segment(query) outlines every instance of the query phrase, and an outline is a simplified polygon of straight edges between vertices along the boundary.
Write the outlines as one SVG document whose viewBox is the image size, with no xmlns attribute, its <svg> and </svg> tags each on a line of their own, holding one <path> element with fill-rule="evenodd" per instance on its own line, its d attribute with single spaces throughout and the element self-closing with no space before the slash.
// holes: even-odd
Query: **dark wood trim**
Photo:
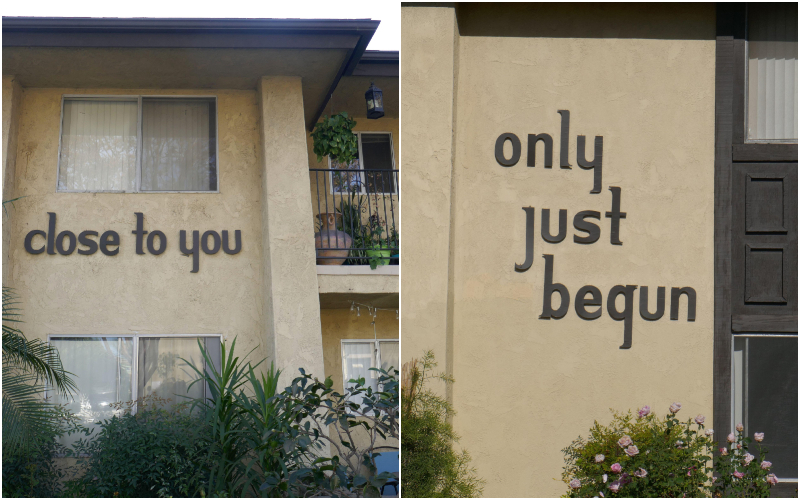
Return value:
<svg viewBox="0 0 800 500">
<path fill-rule="evenodd" d="M 748 332 L 757 333 L 798 333 L 798 315 L 792 315 L 778 316 L 776 315 L 732 315 L 732 331 L 736 333 L 744 333 Z"/>
<path fill-rule="evenodd" d="M 734 162 L 798 162 L 798 144 L 773 144 L 745 143 L 743 144 L 733 144 L 733 152 L 732 154 Z"/>
<path fill-rule="evenodd" d="M 731 323 L 731 213 L 732 161 L 731 157 L 734 53 L 734 36 L 718 36 L 716 43 L 715 110 L 715 184 L 714 217 L 714 345 L 713 375 L 714 427 L 717 436 L 726 436 L 730 431 L 731 409 L 731 352 L 732 346 Z"/>
</svg>

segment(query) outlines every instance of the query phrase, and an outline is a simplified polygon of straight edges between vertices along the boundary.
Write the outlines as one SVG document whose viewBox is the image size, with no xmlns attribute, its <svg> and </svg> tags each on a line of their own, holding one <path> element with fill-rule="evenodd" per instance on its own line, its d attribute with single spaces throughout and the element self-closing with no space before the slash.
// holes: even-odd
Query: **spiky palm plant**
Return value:
<svg viewBox="0 0 800 500">
<path fill-rule="evenodd" d="M 59 424 L 62 413 L 55 404 L 42 398 L 46 384 L 67 398 L 77 389 L 69 373 L 63 367 L 57 349 L 38 339 L 27 339 L 21 330 L 17 327 L 22 321 L 17 296 L 11 288 L 2 287 L 2 349 L 3 353 L 2 384 L 2 447 L 4 456 L 36 449 L 46 437 L 53 435 L 52 429 Z"/>
</svg>

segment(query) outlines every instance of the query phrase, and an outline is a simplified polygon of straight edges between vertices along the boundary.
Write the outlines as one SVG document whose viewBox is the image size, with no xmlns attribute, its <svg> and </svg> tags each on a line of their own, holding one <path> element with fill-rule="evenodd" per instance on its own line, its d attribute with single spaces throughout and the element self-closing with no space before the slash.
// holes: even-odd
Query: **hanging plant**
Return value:
<svg viewBox="0 0 800 500">
<path fill-rule="evenodd" d="M 317 156 L 317 161 L 322 161 L 323 157 L 328 156 L 342 164 L 347 165 L 358 157 L 358 144 L 356 135 L 351 131 L 357 122 L 349 117 L 345 111 L 330 117 L 324 116 L 320 122 L 315 125 L 311 134 L 314 141 L 314 152 Z"/>
</svg>

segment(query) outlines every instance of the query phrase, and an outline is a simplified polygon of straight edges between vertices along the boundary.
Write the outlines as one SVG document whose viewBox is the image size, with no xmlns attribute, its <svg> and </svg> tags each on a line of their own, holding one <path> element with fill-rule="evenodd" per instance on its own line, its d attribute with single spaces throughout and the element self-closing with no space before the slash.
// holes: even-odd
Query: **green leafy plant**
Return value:
<svg viewBox="0 0 800 500">
<path fill-rule="evenodd" d="M 60 431 L 64 413 L 56 405 L 42 398 L 46 384 L 68 398 L 77 388 L 68 371 L 63 368 L 57 349 L 38 339 L 27 339 L 22 331 L 17 327 L 22 321 L 17 296 L 11 288 L 2 287 L 2 346 L 3 350 L 2 425 L 3 455 L 36 450 Z"/>
<path fill-rule="evenodd" d="M 269 475 L 260 488 L 270 496 L 286 496 L 379 497 L 381 488 L 394 476 L 387 472 L 378 474 L 373 458 L 383 450 L 396 450 L 397 446 L 379 445 L 378 439 L 399 438 L 399 388 L 395 369 L 393 375 L 382 369 L 371 368 L 378 373 L 378 392 L 365 385 L 365 378 L 349 381 L 350 385 L 342 395 L 332 389 L 333 383 L 329 377 L 323 383 L 300 368 L 301 376 L 294 379 L 289 386 L 274 399 L 284 413 L 292 416 L 293 425 L 282 430 L 282 440 L 305 449 L 325 443 L 335 452 L 332 458 L 321 456 L 290 474 L 281 477 L 274 473 Z M 357 437 L 356 430 L 366 435 Z"/>
<path fill-rule="evenodd" d="M 358 157 L 358 144 L 357 137 L 352 131 L 356 124 L 356 120 L 350 119 L 345 111 L 330 117 L 325 116 L 314 127 L 311 133 L 314 143 L 313 151 L 317 156 L 317 161 L 322 161 L 323 157 L 328 156 L 342 164 L 347 165 Z"/>
<path fill-rule="evenodd" d="M 78 418 L 63 407 L 56 407 L 53 412 L 53 425 L 47 427 L 45 433 L 39 434 L 38 445 L 33 449 L 18 449 L 12 452 L 4 452 L 2 468 L 3 473 L 2 490 L 3 497 L 57 497 L 63 495 L 63 481 L 69 476 L 70 469 L 58 463 L 58 457 L 67 455 L 70 451 L 58 441 L 60 437 L 70 434 L 87 430 L 78 423 Z"/>
<path fill-rule="evenodd" d="M 721 447 L 714 461 L 715 479 L 711 489 L 712 497 L 730 497 L 743 498 L 748 497 L 765 498 L 770 496 L 770 488 L 778 483 L 778 479 L 771 471 L 772 463 L 766 460 L 767 450 L 760 444 L 764 437 L 764 433 L 754 433 L 754 439 L 757 449 L 758 457 L 749 453 L 751 439 L 743 435 L 743 426 L 739 423 L 735 434 L 731 433 L 727 438 L 729 448 Z"/>
<path fill-rule="evenodd" d="M 569 488 L 568 497 L 579 497 L 603 495 L 607 497 L 655 497 L 706 496 L 705 484 L 711 480 L 710 453 L 712 445 L 711 434 L 704 431 L 704 417 L 700 415 L 685 422 L 678 421 L 676 415 L 682 406 L 674 402 L 665 418 L 658 418 L 646 405 L 634 416 L 630 411 L 624 414 L 615 412 L 612 422 L 606 427 L 595 422 L 587 441 L 579 438 L 562 451 L 565 455 L 565 465 L 562 478 Z"/>
<path fill-rule="evenodd" d="M 177 497 L 200 496 L 208 483 L 208 472 L 218 457 L 208 451 L 206 444 L 210 430 L 201 419 L 190 414 L 185 404 L 179 404 L 167 411 L 164 407 L 168 401 L 151 395 L 136 401 L 111 404 L 122 413 L 99 423 L 99 432 L 94 436 L 87 430 L 85 439 L 81 439 L 74 445 L 73 454 L 78 457 L 76 478 L 66 482 L 67 493 L 71 496 L 92 497 Z"/>
<path fill-rule="evenodd" d="M 432 371 L 437 365 L 433 353 L 427 350 L 420 363 L 415 359 L 403 366 L 402 397 L 401 401 L 403 426 L 401 439 L 403 486 L 403 497 L 479 497 L 483 490 L 483 481 L 476 477 L 475 469 L 470 466 L 470 456 L 466 450 L 455 451 L 454 446 L 459 439 L 446 419 L 454 414 L 452 407 L 445 399 L 428 389 L 427 385 L 431 379 L 450 384 L 455 381 L 443 374 L 433 375 Z"/>
</svg>

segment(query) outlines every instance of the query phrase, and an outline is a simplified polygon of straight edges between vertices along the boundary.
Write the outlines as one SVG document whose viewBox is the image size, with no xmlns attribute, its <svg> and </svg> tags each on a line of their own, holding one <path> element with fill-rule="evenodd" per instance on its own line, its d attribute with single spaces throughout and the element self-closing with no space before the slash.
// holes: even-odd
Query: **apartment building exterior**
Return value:
<svg viewBox="0 0 800 500">
<path fill-rule="evenodd" d="M 14 289 L 22 303 L 25 335 L 58 345 L 65 368 L 75 374 L 79 392 L 67 405 L 88 424 L 114 414 L 108 404 L 154 395 L 175 400 L 201 390 L 180 357 L 201 362 L 198 340 L 218 359 L 221 342 L 237 341 L 237 352 L 284 370 L 285 385 L 302 369 L 321 378 L 331 376 L 340 391 L 350 378 L 366 377 L 368 385 L 377 383 L 371 367 L 399 366 L 399 259 L 395 244 L 391 256 L 371 265 L 368 258 L 326 262 L 314 235 L 324 228 L 325 213 L 336 214 L 345 193 L 331 181 L 343 167 L 365 198 L 364 224 L 381 201 L 380 225 L 399 234 L 399 117 L 398 53 L 365 50 L 380 21 L 368 20 L 3 18 L 3 200 L 14 200 L 3 222 L 3 284 Z M 315 158 L 310 131 L 323 116 L 345 111 L 358 122 L 354 130 L 365 145 L 359 160 L 345 167 Z M 368 120 L 365 93 L 373 84 L 382 90 L 383 117 Z M 328 206 L 316 197 L 326 193 Z"/>
</svg>

